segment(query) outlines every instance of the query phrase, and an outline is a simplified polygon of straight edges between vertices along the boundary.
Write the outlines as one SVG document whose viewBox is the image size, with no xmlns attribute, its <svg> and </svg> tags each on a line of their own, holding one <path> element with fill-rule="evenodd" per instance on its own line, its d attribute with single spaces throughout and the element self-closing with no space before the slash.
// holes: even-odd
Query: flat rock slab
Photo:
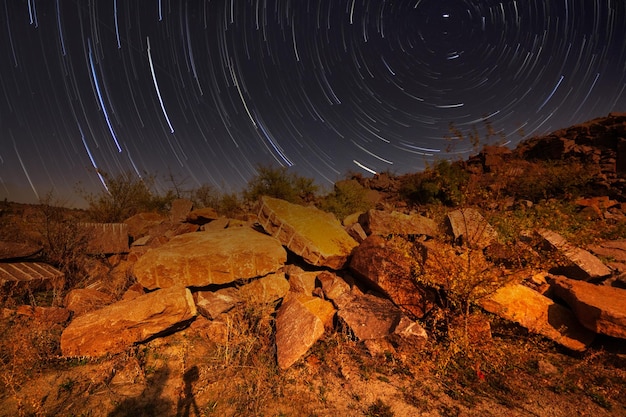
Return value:
<svg viewBox="0 0 626 417">
<path fill-rule="evenodd" d="M 582 326 L 571 311 L 528 287 L 518 284 L 503 286 L 493 294 L 480 300 L 478 304 L 484 309 L 505 319 L 517 323 L 532 332 L 540 334 L 571 350 L 578 351 L 584 351 L 593 341 L 595 334 Z"/>
<path fill-rule="evenodd" d="M 560 253 L 571 262 L 575 269 L 571 274 L 565 274 L 572 278 L 587 280 L 597 278 L 607 277 L 611 275 L 611 270 L 605 265 L 598 258 L 587 251 L 572 245 L 562 236 L 555 232 L 540 228 L 537 232 L 551 247 Z"/>
<path fill-rule="evenodd" d="M 63 273 L 50 265 L 39 262 L 14 262 L 10 263 L 0 263 L 0 285 L 12 282 L 16 283 L 23 282 L 35 282 L 42 283 L 63 277 Z"/>
<path fill-rule="evenodd" d="M 467 245 L 476 248 L 483 249 L 496 241 L 498 236 L 496 231 L 484 218 L 477 209 L 469 208 L 465 208 L 448 213 L 447 220 L 450 227 L 450 231 L 456 242 L 460 240 Z"/>
<path fill-rule="evenodd" d="M 331 303 L 320 298 L 299 294 L 291 294 L 286 299 L 277 312 L 276 323 L 276 343 L 278 364 L 281 369 L 287 369 L 303 356 L 313 344 L 323 336 L 326 327 L 331 325 L 335 311 Z"/>
<path fill-rule="evenodd" d="M 432 220 L 426 217 L 416 214 L 410 215 L 398 212 L 391 212 L 379 210 L 370 210 L 359 216 L 359 221 L 367 235 L 380 235 L 384 236 L 392 234 L 401 235 L 422 235 L 432 237 L 438 235 L 438 229 L 436 223 Z"/>
<path fill-rule="evenodd" d="M 64 356 L 84 356 L 95 357 L 122 352 L 134 344 L 145 341 L 156 335 L 175 330 L 179 326 L 183 326 L 198 314 L 190 291 L 182 287 L 174 287 L 149 293 L 131 300 L 126 300 L 115 303 L 103 308 L 80 316 L 72 320 L 61 336 L 61 351 Z"/>
<path fill-rule="evenodd" d="M 567 303 L 583 326 L 597 333 L 619 338 L 626 339 L 626 289 L 597 285 L 585 282 L 568 279 L 564 277 L 555 277 L 549 281 L 555 295 Z"/>
<path fill-rule="evenodd" d="M 270 304 L 284 297 L 289 292 L 290 286 L 284 272 L 278 272 L 254 280 L 242 286 L 238 290 L 238 294 L 240 298 L 249 303 L 256 304 Z"/>
<path fill-rule="evenodd" d="M 352 251 L 358 244 L 342 227 L 340 223 L 332 214 L 324 212 L 314 207 L 306 207 L 294 204 L 282 200 L 263 196 L 261 200 L 260 208 L 257 219 L 265 231 L 275 237 L 290 250 L 304 259 L 308 263 L 315 266 L 323 266 L 334 269 L 341 269 L 345 264 Z"/>
<path fill-rule="evenodd" d="M 147 251 L 134 265 L 133 274 L 142 285 L 149 289 L 173 287 L 171 286 L 202 287 L 213 284 L 225 284 L 241 279 L 249 279 L 266 275 L 277 271 L 286 261 L 287 253 L 278 240 L 249 228 L 238 228 L 192 233 L 176 236 L 162 246 Z"/>
</svg>

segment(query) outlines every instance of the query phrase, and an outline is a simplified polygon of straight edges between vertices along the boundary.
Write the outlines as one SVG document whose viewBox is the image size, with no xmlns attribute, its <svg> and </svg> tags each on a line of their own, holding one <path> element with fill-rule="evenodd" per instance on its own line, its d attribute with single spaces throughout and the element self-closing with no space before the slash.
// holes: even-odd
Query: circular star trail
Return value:
<svg viewBox="0 0 626 417">
<path fill-rule="evenodd" d="M 487 141 L 504 138 L 510 147 L 525 137 L 545 133 L 615 111 L 626 111 L 626 6 L 622 0 L 495 1 L 491 0 L 208 0 L 204 1 L 122 0 L 3 0 L 0 15 L 0 197 L 23 202 L 36 201 L 50 191 L 59 196 L 71 196 L 75 185 L 98 191 L 107 185 L 100 173 L 157 176 L 157 187 L 168 187 L 164 177 L 177 177 L 190 189 L 205 183 L 226 190 L 239 190 L 254 174 L 258 164 L 284 166 L 328 186 L 351 170 L 368 174 L 386 171 L 400 173 L 418 171 L 433 160 L 465 157 L 475 149 L 463 140 L 450 147 L 450 127 L 467 132 L 476 126 Z M 498 133 L 489 138 L 484 128 Z"/>
</svg>

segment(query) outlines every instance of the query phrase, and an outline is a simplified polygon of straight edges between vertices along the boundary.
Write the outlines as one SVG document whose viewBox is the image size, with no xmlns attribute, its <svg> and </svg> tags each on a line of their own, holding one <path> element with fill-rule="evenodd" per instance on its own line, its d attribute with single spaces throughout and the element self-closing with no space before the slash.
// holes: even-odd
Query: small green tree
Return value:
<svg viewBox="0 0 626 417">
<path fill-rule="evenodd" d="M 306 204 L 313 201 L 318 188 L 313 179 L 301 176 L 295 173 L 291 172 L 285 167 L 276 167 L 261 165 L 257 167 L 257 174 L 248 183 L 243 193 L 245 199 L 250 202 L 258 200 L 263 195 L 281 199 L 298 204 Z"/>
<path fill-rule="evenodd" d="M 88 212 L 92 221 L 103 222 L 120 222 L 140 212 L 153 211 L 166 211 L 175 197 L 173 191 L 168 191 L 162 196 L 151 190 L 155 182 L 154 176 L 146 175 L 141 179 L 129 172 L 113 176 L 107 173 L 100 172 L 107 186 L 107 190 L 96 194 L 79 190 L 79 192 L 88 203 Z"/>
<path fill-rule="evenodd" d="M 361 211 L 366 211 L 372 208 L 373 204 L 366 199 L 367 190 L 363 187 L 355 180 L 339 181 L 334 185 L 334 190 L 322 199 L 318 204 L 319 208 L 326 211 L 334 213 L 338 219 L 342 219 L 353 213 Z"/>
</svg>

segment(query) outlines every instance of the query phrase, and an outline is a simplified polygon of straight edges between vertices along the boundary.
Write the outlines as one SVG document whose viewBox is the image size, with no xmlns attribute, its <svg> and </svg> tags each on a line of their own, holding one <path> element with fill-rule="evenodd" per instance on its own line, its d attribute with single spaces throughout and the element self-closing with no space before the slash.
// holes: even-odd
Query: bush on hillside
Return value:
<svg viewBox="0 0 626 417">
<path fill-rule="evenodd" d="M 366 199 L 367 190 L 359 184 L 355 179 L 351 181 L 341 181 L 336 183 L 333 191 L 322 199 L 318 205 L 320 209 L 333 213 L 337 216 L 338 219 L 343 219 L 347 216 L 354 213 L 368 210 L 373 208 L 373 204 Z"/>
<path fill-rule="evenodd" d="M 432 167 L 427 168 L 425 171 L 407 176 L 403 181 L 400 192 L 403 198 L 414 204 L 430 204 L 437 203 L 453 207 L 461 205 L 464 201 L 464 192 L 469 180 L 469 175 L 460 164 L 451 162 L 446 160 L 440 160 Z"/>
<path fill-rule="evenodd" d="M 88 213 L 92 221 L 108 223 L 120 222 L 140 212 L 163 212 L 168 210 L 175 195 L 171 190 L 162 195 L 152 191 L 155 181 L 154 176 L 147 175 L 143 178 L 139 178 L 131 173 L 121 173 L 115 176 L 101 172 L 108 189 L 96 194 L 79 191 L 88 203 Z"/>
<path fill-rule="evenodd" d="M 541 200 L 556 198 L 572 198 L 589 193 L 593 194 L 590 186 L 595 177 L 599 174 L 591 167 L 575 161 L 539 161 L 529 165 L 523 173 L 512 180 L 505 187 L 507 194 L 519 199 L 529 200 L 536 203 Z"/>
<path fill-rule="evenodd" d="M 267 196 L 281 199 L 298 204 L 306 204 L 313 201 L 318 188 L 313 179 L 301 176 L 295 173 L 291 172 L 285 167 L 276 167 L 260 165 L 257 168 L 257 174 L 248 183 L 246 188 L 243 193 L 244 199 L 251 202 L 258 200 L 262 196 Z"/>
</svg>

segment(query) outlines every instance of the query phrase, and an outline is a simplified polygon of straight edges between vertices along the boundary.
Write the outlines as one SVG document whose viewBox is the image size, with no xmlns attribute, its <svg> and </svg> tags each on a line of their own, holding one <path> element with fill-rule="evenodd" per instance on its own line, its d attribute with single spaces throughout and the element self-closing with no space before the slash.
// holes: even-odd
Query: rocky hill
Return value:
<svg viewBox="0 0 626 417">
<path fill-rule="evenodd" d="M 356 175 L 336 184 L 334 194 L 316 205 L 342 212 L 357 206 L 364 208 L 341 219 L 312 205 L 303 206 L 265 195 L 250 212 L 235 218 L 220 217 L 212 208 L 194 208 L 190 200 L 174 200 L 168 213 L 140 213 L 120 223 L 90 223 L 87 212 L 5 203 L 0 207 L 0 295 L 3 305 L 0 317 L 0 416 L 34 415 L 135 416 L 265 415 L 280 416 L 517 416 L 626 415 L 626 278 L 626 159 L 626 115 L 612 115 L 521 143 L 516 149 L 488 146 L 466 161 L 438 162 L 424 172 L 400 176 L 388 173 L 366 178 Z"/>
</svg>

